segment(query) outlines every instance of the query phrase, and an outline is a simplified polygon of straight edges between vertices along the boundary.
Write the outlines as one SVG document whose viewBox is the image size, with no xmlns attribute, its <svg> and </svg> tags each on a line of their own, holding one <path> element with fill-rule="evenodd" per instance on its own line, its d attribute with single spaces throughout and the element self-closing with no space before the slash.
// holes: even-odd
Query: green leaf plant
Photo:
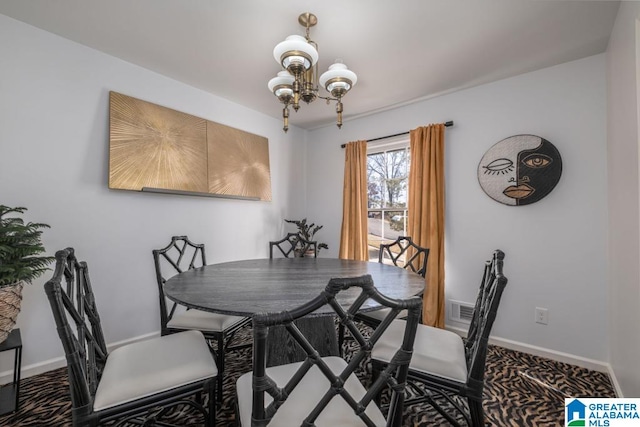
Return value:
<svg viewBox="0 0 640 427">
<path fill-rule="evenodd" d="M 30 283 L 49 269 L 47 267 L 55 257 L 39 256 L 46 251 L 41 242 L 42 229 L 51 228 L 46 224 L 29 222 L 25 223 L 23 219 L 15 215 L 24 213 L 27 209 L 23 207 L 11 208 L 0 204 L 0 287 L 9 286 L 21 281 Z"/>
<path fill-rule="evenodd" d="M 291 220 L 285 219 L 285 222 L 297 225 L 298 231 L 298 235 L 305 240 L 310 241 L 314 241 L 314 237 L 317 232 L 324 227 L 321 225 L 317 225 L 314 223 L 307 223 L 307 219 L 305 218 L 301 220 Z M 326 243 L 322 243 L 318 242 L 317 246 L 318 254 L 321 249 L 328 249 L 328 245 Z"/>
</svg>

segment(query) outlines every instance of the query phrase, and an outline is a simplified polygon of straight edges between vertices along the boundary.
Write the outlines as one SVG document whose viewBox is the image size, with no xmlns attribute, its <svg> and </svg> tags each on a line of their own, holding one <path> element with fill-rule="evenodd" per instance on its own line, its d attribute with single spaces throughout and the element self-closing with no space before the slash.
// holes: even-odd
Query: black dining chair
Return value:
<svg viewBox="0 0 640 427">
<path fill-rule="evenodd" d="M 401 300 L 391 299 L 379 293 L 374 286 L 370 275 L 352 278 L 331 279 L 322 293 L 304 305 L 291 310 L 275 313 L 260 313 L 253 316 L 254 345 L 252 371 L 241 376 L 236 382 L 238 419 L 241 426 L 307 426 L 320 425 L 340 427 L 372 425 L 400 426 L 402 422 L 406 377 L 422 303 L 418 297 Z M 356 339 L 359 348 L 348 361 L 336 356 L 320 357 L 317 351 L 293 322 L 310 314 L 328 304 Z M 380 338 L 383 332 L 403 309 L 408 311 L 407 326 L 401 336 L 400 342 L 389 363 L 367 390 L 354 373 L 369 356 L 370 349 Z M 304 361 L 266 368 L 267 337 L 269 328 L 284 325 L 291 337 L 307 354 Z M 369 338 L 364 337 L 353 322 L 352 316 L 369 298 L 391 309 L 389 314 Z M 386 418 L 374 401 L 376 394 L 389 385 L 393 391 Z M 347 312 L 337 300 L 338 293 L 351 288 L 361 288 Z"/>
<path fill-rule="evenodd" d="M 105 340 L 89 275 L 87 263 L 78 261 L 72 247 L 56 252 L 56 264 L 53 276 L 44 286 L 49 300 L 56 326 L 66 357 L 70 390 L 72 423 L 73 427 L 96 426 L 111 421 L 118 421 L 116 425 L 160 425 L 164 416 L 178 405 L 187 405 L 202 414 L 206 426 L 215 426 L 215 386 L 218 370 L 212 353 L 200 331 L 190 331 L 139 341 L 119 347 L 109 353 Z M 208 393 L 208 403 L 204 404 L 202 392 Z"/>
<path fill-rule="evenodd" d="M 378 263 L 390 264 L 410 270 L 424 278 L 426 275 L 429 249 L 415 244 L 410 236 L 399 236 L 395 241 L 385 244 L 381 244 L 378 256 Z M 383 309 L 365 312 L 355 313 L 354 319 L 370 327 L 374 328 L 378 326 L 382 319 L 386 317 L 388 309 Z M 338 335 L 338 339 L 341 353 L 344 340 L 344 327 L 339 326 Z"/>
<path fill-rule="evenodd" d="M 426 274 L 429 250 L 428 248 L 417 245 L 410 236 L 399 236 L 395 241 L 384 244 L 380 244 L 380 248 L 378 258 L 378 263 L 389 263 L 410 270 L 424 278 Z"/>
<path fill-rule="evenodd" d="M 161 335 L 167 335 L 188 330 L 198 330 L 202 332 L 207 340 L 216 342 L 215 350 L 218 367 L 220 371 L 217 400 L 222 401 L 223 378 L 225 366 L 225 353 L 236 348 L 244 348 L 248 345 L 242 345 L 235 347 L 229 346 L 237 331 L 250 324 L 251 318 L 203 311 L 195 309 L 187 309 L 167 299 L 164 292 L 164 285 L 169 278 L 176 274 L 206 265 L 205 245 L 195 243 L 189 240 L 187 236 L 173 236 L 170 243 L 166 247 L 152 250 L 159 294 Z"/>
<path fill-rule="evenodd" d="M 456 426 L 463 425 L 456 415 L 460 415 L 470 427 L 484 427 L 483 395 L 485 366 L 489 337 L 507 280 L 503 273 L 504 252 L 496 249 L 491 260 L 486 262 L 466 341 L 454 332 L 421 324 L 417 328 L 415 345 L 409 371 L 409 381 L 416 386 L 411 388 L 418 392 L 419 396 L 406 402 L 408 405 L 428 401 L 447 421 Z M 400 319 L 392 323 L 379 341 L 374 346 L 371 354 L 374 379 L 393 358 L 393 351 L 404 329 L 410 327 Z M 467 408 L 460 405 L 453 396 L 459 396 L 466 400 Z M 449 412 L 450 408 L 455 409 L 454 413 Z"/>
<path fill-rule="evenodd" d="M 285 258 L 297 257 L 295 258 L 314 256 L 312 257 L 317 257 L 317 241 L 309 241 L 303 238 L 298 233 L 289 233 L 284 237 L 277 241 L 269 241 L 270 258 L 274 258 L 274 249 L 278 249 Z"/>
</svg>

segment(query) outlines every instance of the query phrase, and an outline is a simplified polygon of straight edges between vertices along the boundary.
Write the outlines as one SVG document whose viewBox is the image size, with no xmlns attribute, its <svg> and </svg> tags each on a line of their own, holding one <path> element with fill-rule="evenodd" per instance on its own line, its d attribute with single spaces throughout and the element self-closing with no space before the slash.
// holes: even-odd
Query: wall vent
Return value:
<svg viewBox="0 0 640 427">
<path fill-rule="evenodd" d="M 450 311 L 449 309 L 450 316 L 450 320 L 457 322 L 465 323 L 469 324 L 471 322 L 473 315 L 474 305 L 469 303 L 460 301 L 450 300 Z"/>
</svg>

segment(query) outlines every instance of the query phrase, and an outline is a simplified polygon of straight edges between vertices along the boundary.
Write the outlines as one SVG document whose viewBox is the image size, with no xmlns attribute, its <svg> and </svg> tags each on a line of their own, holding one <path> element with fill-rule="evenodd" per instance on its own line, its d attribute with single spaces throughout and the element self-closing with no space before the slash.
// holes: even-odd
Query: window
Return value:
<svg viewBox="0 0 640 427">
<path fill-rule="evenodd" d="M 406 235 L 407 219 L 407 198 L 408 176 L 410 161 L 409 143 L 408 136 L 404 134 L 402 138 L 394 141 L 386 140 L 382 143 L 368 145 L 367 166 L 368 210 L 368 235 L 369 257 L 371 261 L 378 261 L 379 247 L 381 243 L 388 243 L 394 241 L 398 236 Z"/>
</svg>

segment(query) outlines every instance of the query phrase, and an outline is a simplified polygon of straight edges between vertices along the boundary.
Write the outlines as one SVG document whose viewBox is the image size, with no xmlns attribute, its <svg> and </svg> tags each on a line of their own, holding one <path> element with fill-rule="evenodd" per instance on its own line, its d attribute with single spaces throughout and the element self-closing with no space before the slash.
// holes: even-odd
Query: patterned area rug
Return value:
<svg viewBox="0 0 640 427">
<path fill-rule="evenodd" d="M 607 374 L 596 372 L 491 345 L 488 353 L 484 407 L 487 425 L 499 427 L 513 426 L 519 427 L 564 426 L 564 397 L 616 397 Z M 70 403 L 66 367 L 22 380 L 20 392 L 20 410 L 16 413 L 0 417 L 0 426 L 11 427 L 64 427 L 71 426 Z M 241 374 L 251 369 L 251 349 L 247 348 L 227 354 L 227 370 L 224 380 L 224 401 L 217 413 L 217 426 L 235 426 L 235 381 Z M 405 408 L 405 426 L 438 426 L 448 424 L 441 416 L 425 403 Z M 191 426 L 203 425 L 202 419 L 189 408 L 178 407 L 166 419 L 178 425 Z M 370 369 L 368 363 L 359 374 L 365 382 Z M 239 340 L 247 339 L 250 333 L 243 330 Z"/>
</svg>

